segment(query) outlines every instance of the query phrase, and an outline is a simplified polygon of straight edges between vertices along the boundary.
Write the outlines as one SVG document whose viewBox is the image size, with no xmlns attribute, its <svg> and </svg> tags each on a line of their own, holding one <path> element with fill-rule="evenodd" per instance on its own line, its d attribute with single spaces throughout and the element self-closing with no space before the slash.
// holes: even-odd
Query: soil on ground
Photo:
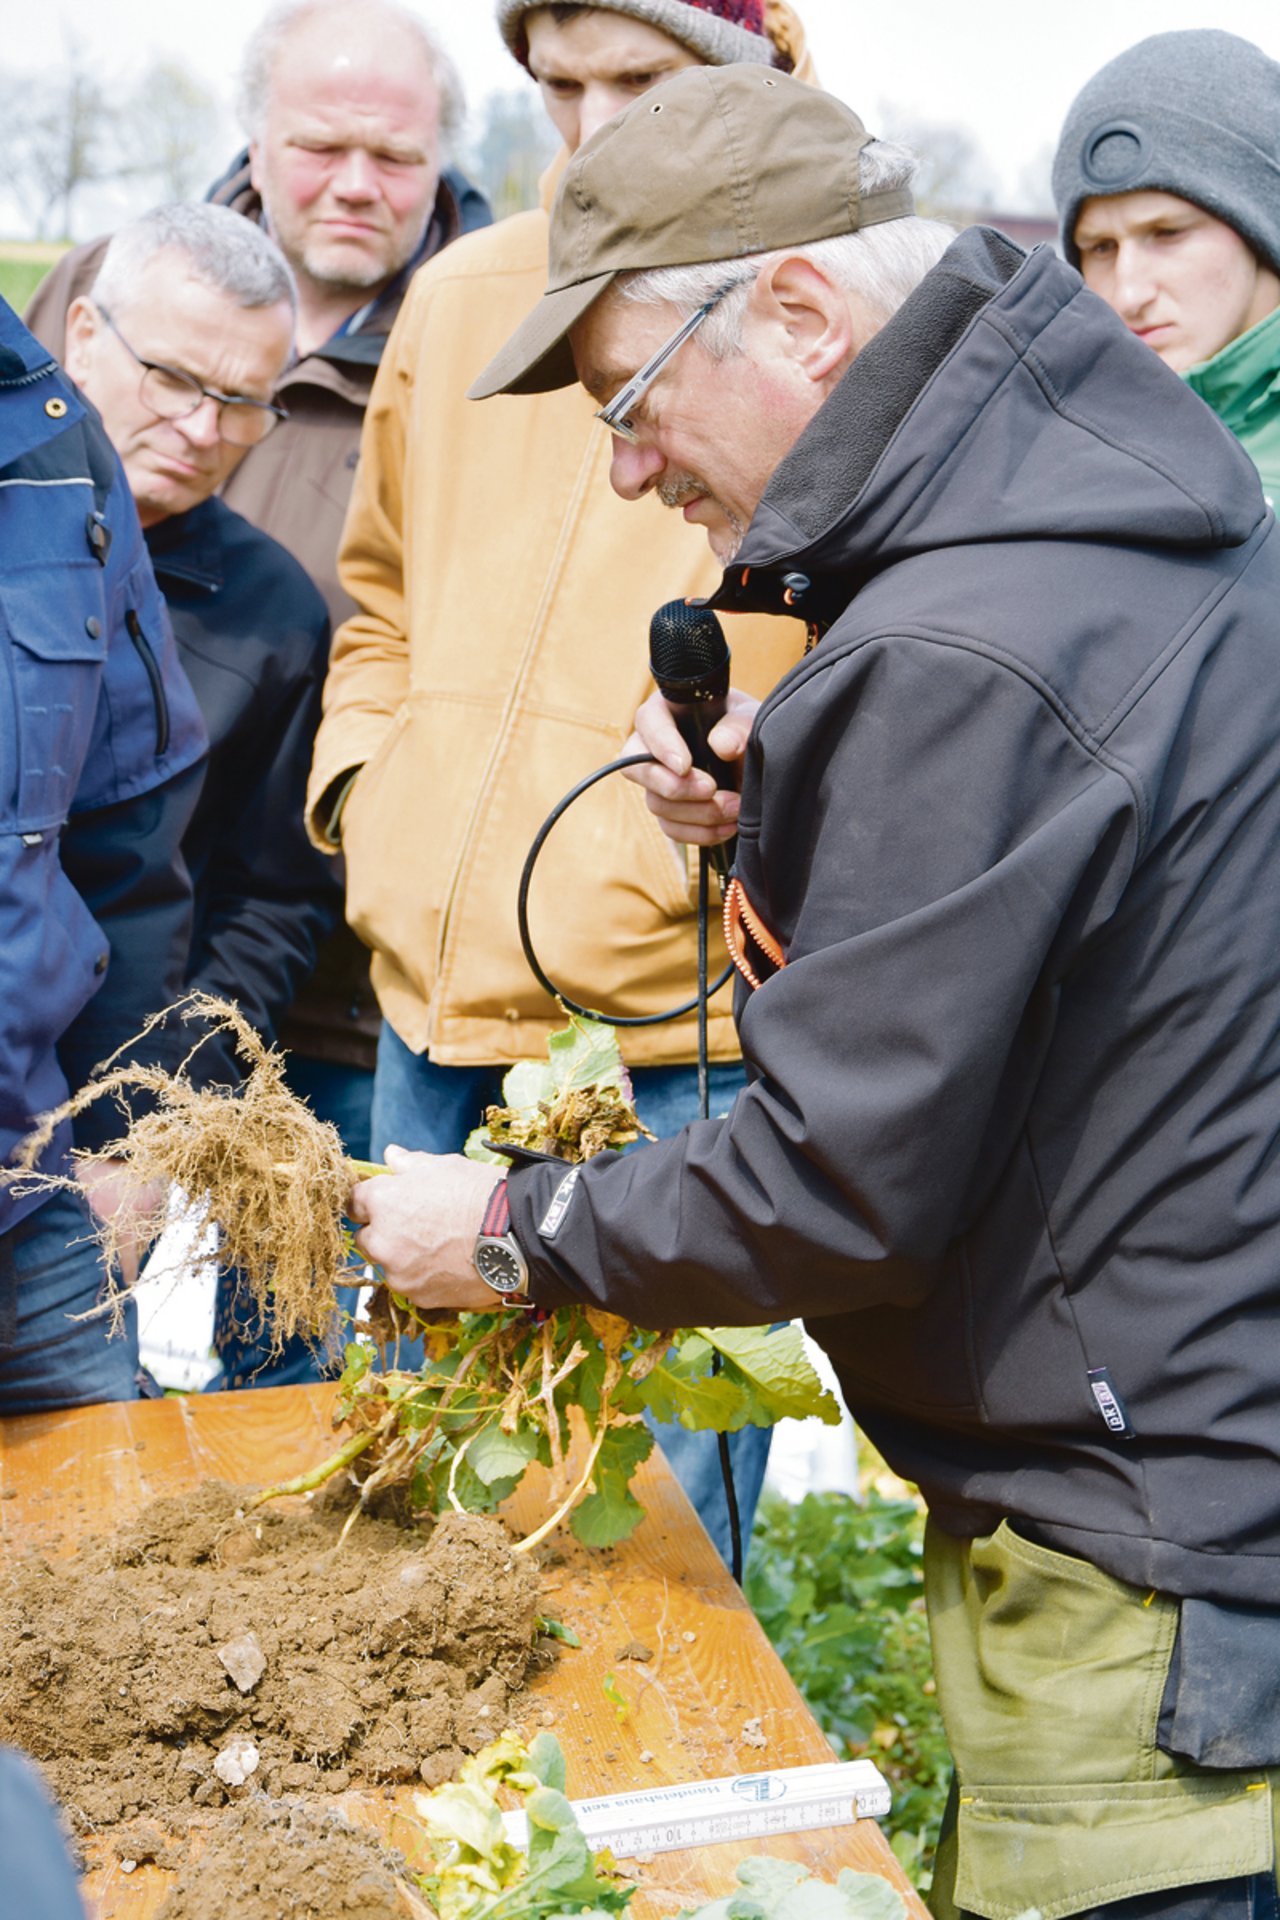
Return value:
<svg viewBox="0 0 1280 1920">
<path fill-rule="evenodd" d="M 192 1826 L 207 1827 L 194 1873 L 171 1893 L 165 1920 L 204 1920 L 197 1885 L 261 1889 L 261 1907 L 236 1905 L 241 1920 L 325 1912 L 378 1920 L 412 1911 L 396 1888 L 395 1862 L 373 1837 L 348 1826 L 324 1798 L 356 1785 L 443 1781 L 506 1726 L 507 1704 L 531 1665 L 539 1576 L 496 1519 L 449 1513 L 427 1528 L 362 1513 L 340 1543 L 352 1495 L 335 1487 L 306 1502 L 251 1509 L 252 1493 L 210 1481 L 192 1492 L 155 1501 L 112 1537 L 83 1544 L 71 1562 L 31 1554 L 9 1564 L 0 1587 L 0 1740 L 20 1746 L 39 1762 L 75 1833 L 108 1831 L 116 1857 L 176 1866 L 190 1850 L 170 1846 Z M 326 1884 L 316 1884 L 317 1834 L 323 1835 Z"/>
</svg>

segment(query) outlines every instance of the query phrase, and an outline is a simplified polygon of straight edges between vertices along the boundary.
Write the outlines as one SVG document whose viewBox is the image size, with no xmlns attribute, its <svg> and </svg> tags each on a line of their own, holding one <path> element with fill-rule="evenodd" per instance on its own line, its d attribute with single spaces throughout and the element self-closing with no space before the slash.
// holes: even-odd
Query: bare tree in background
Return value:
<svg viewBox="0 0 1280 1920">
<path fill-rule="evenodd" d="M 972 133 L 960 125 L 928 120 L 890 103 L 881 103 L 874 130 L 882 137 L 908 145 L 921 161 L 912 189 L 920 212 L 931 217 L 961 219 L 994 204 L 997 186 L 988 157 Z"/>
<path fill-rule="evenodd" d="M 157 56 L 132 87 L 116 128 L 120 175 L 140 176 L 153 186 L 157 201 L 181 201 L 198 197 L 218 164 L 222 115 L 216 94 L 189 68 L 177 60 Z"/>
<path fill-rule="evenodd" d="M 119 167 L 115 143 L 118 111 L 81 49 L 68 39 L 61 67 L 10 81 L 5 90 L 3 152 L 11 190 L 28 209 L 39 238 L 70 236 L 74 195 L 85 184 L 115 177 Z"/>
<path fill-rule="evenodd" d="M 529 208 L 538 203 L 538 184 L 541 173 L 560 146 L 535 97 L 528 92 L 504 91 L 489 93 L 481 103 L 477 116 L 480 130 L 470 143 L 469 170 L 491 201 L 496 219 Z"/>
<path fill-rule="evenodd" d="M 1047 141 L 1020 169 L 1016 189 L 1015 204 L 1030 212 L 1054 215 L 1054 199 L 1052 187 L 1052 171 L 1055 148 L 1053 143 Z"/>
</svg>

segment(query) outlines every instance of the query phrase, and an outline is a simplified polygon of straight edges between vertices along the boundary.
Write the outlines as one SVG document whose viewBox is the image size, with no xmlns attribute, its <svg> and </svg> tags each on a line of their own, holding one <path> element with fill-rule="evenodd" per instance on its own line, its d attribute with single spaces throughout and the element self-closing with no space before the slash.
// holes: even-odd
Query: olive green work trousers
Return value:
<svg viewBox="0 0 1280 1920">
<path fill-rule="evenodd" d="M 955 1766 L 952 1816 L 941 1844 L 930 1906 L 938 1919 L 1014 1920 L 1034 1909 L 1045 1920 L 1063 1920 L 1121 1902 L 1120 1915 L 1211 1915 L 1216 1920 L 1280 1920 L 1275 1875 L 1279 1769 L 1216 1770 L 1176 1757 L 1156 1746 L 1157 1725 L 1179 1624 L 1178 1599 L 1136 1589 L 1071 1556 L 1036 1543 L 1004 1523 L 991 1535 L 957 1540 L 931 1523 L 926 1531 L 925 1574 L 939 1700 Z"/>
</svg>

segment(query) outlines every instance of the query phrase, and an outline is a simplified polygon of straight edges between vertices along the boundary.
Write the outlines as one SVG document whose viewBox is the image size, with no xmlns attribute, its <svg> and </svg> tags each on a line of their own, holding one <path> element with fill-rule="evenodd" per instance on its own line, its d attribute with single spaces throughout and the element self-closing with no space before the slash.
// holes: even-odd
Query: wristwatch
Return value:
<svg viewBox="0 0 1280 1920">
<path fill-rule="evenodd" d="M 528 1269 L 524 1256 L 511 1230 L 506 1181 L 504 1176 L 496 1184 L 490 1196 L 473 1251 L 473 1263 L 484 1282 L 509 1305 L 527 1305 Z"/>
</svg>

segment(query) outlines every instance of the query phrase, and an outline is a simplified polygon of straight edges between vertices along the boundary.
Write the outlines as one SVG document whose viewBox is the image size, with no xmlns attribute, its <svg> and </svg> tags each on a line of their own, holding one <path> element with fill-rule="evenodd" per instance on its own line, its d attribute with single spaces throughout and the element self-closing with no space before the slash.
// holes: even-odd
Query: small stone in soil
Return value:
<svg viewBox="0 0 1280 1920">
<path fill-rule="evenodd" d="M 266 1670 L 267 1662 L 257 1635 L 250 1630 L 217 1648 L 217 1657 L 241 1693 L 246 1694 L 252 1691 Z"/>
<path fill-rule="evenodd" d="M 218 1753 L 213 1764 L 213 1771 L 226 1786 L 239 1787 L 257 1770 L 259 1763 L 259 1753 L 257 1747 L 249 1740 L 237 1737 Z"/>
</svg>

